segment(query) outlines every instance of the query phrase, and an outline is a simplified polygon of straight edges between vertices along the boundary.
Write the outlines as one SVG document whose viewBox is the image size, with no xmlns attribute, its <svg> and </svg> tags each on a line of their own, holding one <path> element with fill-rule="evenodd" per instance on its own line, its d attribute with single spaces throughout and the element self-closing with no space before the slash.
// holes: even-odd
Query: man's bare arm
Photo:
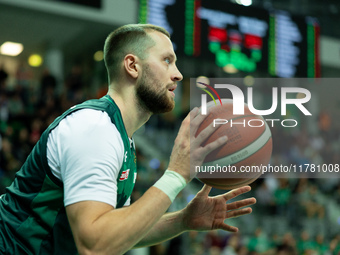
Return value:
<svg viewBox="0 0 340 255">
<path fill-rule="evenodd" d="M 176 212 L 167 213 L 160 218 L 160 219 L 153 227 L 143 238 L 141 241 L 136 244 L 134 248 L 138 248 L 147 246 L 151 246 L 168 240 L 173 238 L 181 234 L 186 231 L 183 222 L 183 215 L 181 210 Z"/>
<path fill-rule="evenodd" d="M 116 209 L 109 205 L 101 202 L 87 201 L 76 203 L 66 207 L 66 211 L 78 250 L 80 254 L 122 254 L 127 251 L 143 238 L 146 234 L 162 216 L 170 205 L 171 202 L 167 195 L 155 187 L 151 187 L 140 199 L 128 207 Z"/>
<path fill-rule="evenodd" d="M 250 187 L 246 186 L 232 190 L 231 191 L 221 195 L 213 197 L 208 197 L 211 187 L 205 185 L 202 189 L 188 205 L 184 209 L 177 212 L 168 213 L 161 217 L 161 218 L 148 233 L 134 248 L 153 245 L 170 239 L 186 231 L 193 230 L 200 231 L 204 231 L 216 229 L 221 229 L 232 232 L 238 232 L 237 228 L 226 224 L 224 220 L 248 214 L 252 212 L 251 208 L 247 207 L 257 202 L 255 198 L 249 198 L 229 203 L 227 201 L 247 192 L 250 191 Z"/>
</svg>

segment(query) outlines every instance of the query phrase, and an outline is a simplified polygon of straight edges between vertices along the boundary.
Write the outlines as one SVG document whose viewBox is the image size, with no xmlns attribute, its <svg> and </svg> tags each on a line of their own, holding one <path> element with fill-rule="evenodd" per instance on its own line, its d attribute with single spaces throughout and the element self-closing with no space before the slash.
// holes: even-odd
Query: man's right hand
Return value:
<svg viewBox="0 0 340 255">
<path fill-rule="evenodd" d="M 208 137 L 218 128 L 214 127 L 212 123 L 207 127 L 196 137 L 197 131 L 200 125 L 203 121 L 208 115 L 204 115 L 200 114 L 200 110 L 198 108 L 194 108 L 187 116 L 183 121 L 177 136 L 175 142 L 171 155 L 169 164 L 168 169 L 176 172 L 182 175 L 186 179 L 187 183 L 191 181 L 195 175 L 195 166 L 201 166 L 206 156 L 211 152 L 221 146 L 225 144 L 227 140 L 226 136 L 221 137 L 210 143 L 202 147 L 202 143 L 208 139 Z"/>
</svg>

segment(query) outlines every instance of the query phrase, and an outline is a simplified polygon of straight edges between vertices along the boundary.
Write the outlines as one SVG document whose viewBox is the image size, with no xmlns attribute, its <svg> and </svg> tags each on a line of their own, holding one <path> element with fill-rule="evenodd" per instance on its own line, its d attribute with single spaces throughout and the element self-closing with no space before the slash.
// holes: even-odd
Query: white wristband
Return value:
<svg viewBox="0 0 340 255">
<path fill-rule="evenodd" d="M 154 184 L 154 186 L 161 190 L 170 198 L 171 202 L 173 202 L 173 201 L 180 191 L 186 186 L 186 182 L 182 175 L 178 173 L 171 170 L 166 170 L 162 177 Z"/>
</svg>

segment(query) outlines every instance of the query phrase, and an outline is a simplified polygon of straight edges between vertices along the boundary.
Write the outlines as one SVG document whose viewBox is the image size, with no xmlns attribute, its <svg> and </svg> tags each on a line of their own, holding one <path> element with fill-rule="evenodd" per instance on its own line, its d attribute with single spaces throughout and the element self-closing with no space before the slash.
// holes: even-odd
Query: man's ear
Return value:
<svg viewBox="0 0 340 255">
<path fill-rule="evenodd" d="M 124 67 L 128 75 L 130 75 L 132 78 L 137 79 L 140 71 L 141 71 L 140 69 L 139 58 L 136 56 L 132 54 L 127 54 L 124 59 Z"/>
</svg>

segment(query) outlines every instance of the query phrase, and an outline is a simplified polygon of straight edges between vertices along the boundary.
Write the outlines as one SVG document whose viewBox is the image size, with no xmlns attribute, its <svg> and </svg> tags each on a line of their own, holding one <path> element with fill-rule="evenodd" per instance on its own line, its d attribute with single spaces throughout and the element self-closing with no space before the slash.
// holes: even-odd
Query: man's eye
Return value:
<svg viewBox="0 0 340 255">
<path fill-rule="evenodd" d="M 170 59 L 169 58 L 165 58 L 165 62 L 168 64 L 170 64 Z"/>
</svg>

